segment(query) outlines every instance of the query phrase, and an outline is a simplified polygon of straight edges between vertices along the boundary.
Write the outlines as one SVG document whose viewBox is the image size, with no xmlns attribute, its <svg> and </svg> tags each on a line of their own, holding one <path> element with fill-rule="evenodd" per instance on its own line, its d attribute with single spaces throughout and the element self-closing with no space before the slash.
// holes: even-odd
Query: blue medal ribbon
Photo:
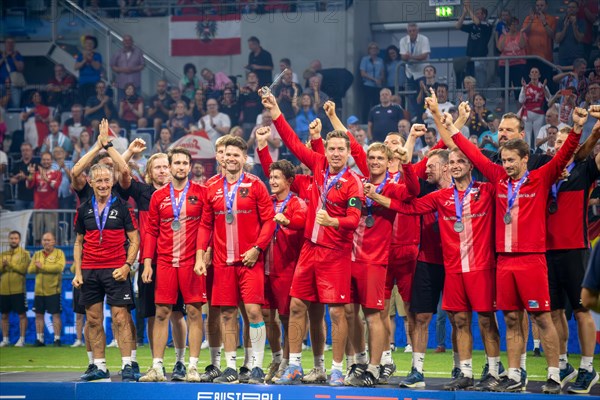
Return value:
<svg viewBox="0 0 600 400">
<path fill-rule="evenodd" d="M 322 208 L 325 209 L 326 205 L 326 199 L 328 194 L 331 189 L 339 180 L 346 171 L 347 171 L 348 167 L 346 166 L 343 170 L 336 175 L 328 185 L 327 182 L 329 179 L 329 167 L 327 170 L 325 176 L 324 184 L 324 188 L 322 194 Z"/>
<path fill-rule="evenodd" d="M 461 222 L 462 220 L 464 204 L 464 201 L 467 197 L 472 189 L 473 185 L 475 181 L 473 180 L 472 179 L 465 191 L 462 201 L 459 201 L 459 193 L 457 188 L 454 182 L 454 178 L 452 178 L 452 180 L 454 187 L 454 199 L 456 214 L 457 222 Z"/>
<path fill-rule="evenodd" d="M 287 204 L 291 198 L 293 194 L 290 190 L 287 196 L 282 203 L 278 212 L 277 207 L 277 201 L 276 197 L 273 201 L 274 210 L 277 215 L 277 213 L 281 213 L 284 211 Z M 278 232 L 281 228 L 281 224 L 277 223 L 273 236 L 275 238 Z"/>
<path fill-rule="evenodd" d="M 377 187 L 375 193 L 380 194 L 381 193 L 389 178 L 389 172 L 386 171 L 386 174 L 384 179 Z M 372 206 L 374 202 L 373 200 L 367 197 L 366 201 L 368 216 L 372 216 Z"/>
<path fill-rule="evenodd" d="M 513 190 L 513 186 L 511 178 L 508 179 L 507 184 L 507 208 L 506 215 L 510 215 L 510 212 L 515 202 L 521 187 L 524 182 L 530 173 L 527 170 L 523 177 L 518 181 Z"/>
<path fill-rule="evenodd" d="M 561 186 L 564 182 L 564 180 L 560 180 L 560 181 L 552 185 L 551 190 L 552 197 L 554 198 L 554 201 L 557 201 L 558 192 Z M 567 166 L 567 173 L 568 171 L 569 175 L 576 165 L 576 164 L 577 163 L 573 162 Z"/>
<path fill-rule="evenodd" d="M 103 231 L 106 224 L 109 213 L 109 209 L 116 199 L 116 197 L 111 196 L 107 204 L 103 210 L 102 217 L 102 221 L 100 221 L 100 214 L 98 204 L 95 196 L 92 196 L 92 203 L 95 219 L 100 235 L 100 245 L 102 242 Z"/>
<path fill-rule="evenodd" d="M 231 193 L 229 193 L 228 186 L 229 186 L 226 178 L 224 178 L 224 193 L 226 204 L 227 214 L 233 215 L 233 210 L 232 212 L 233 204 L 234 200 L 239 187 L 245 176 L 245 173 L 242 173 L 236 184 L 233 187 Z"/>
<path fill-rule="evenodd" d="M 190 186 L 190 182 L 189 179 L 178 200 L 175 198 L 174 187 L 172 181 L 170 184 L 170 196 L 172 208 L 173 212 L 174 220 L 179 220 L 179 218 L 182 206 L 185 201 L 188 190 Z"/>
</svg>

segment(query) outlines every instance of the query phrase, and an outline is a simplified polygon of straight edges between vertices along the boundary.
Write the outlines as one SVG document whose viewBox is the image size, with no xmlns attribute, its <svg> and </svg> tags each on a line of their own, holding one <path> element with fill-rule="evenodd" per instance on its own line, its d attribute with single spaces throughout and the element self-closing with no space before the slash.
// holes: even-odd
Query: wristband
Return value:
<svg viewBox="0 0 600 400">
<path fill-rule="evenodd" d="M 252 247 L 257 250 L 258 250 L 259 253 L 261 253 L 264 251 L 258 246 L 256 245 Z"/>
<path fill-rule="evenodd" d="M 131 263 L 127 261 L 123 264 L 129 265 L 128 266 L 130 269 L 132 267 L 132 263 Z"/>
<path fill-rule="evenodd" d="M 108 142 L 107 144 L 103 146 L 104 151 L 105 150 L 107 150 L 111 147 L 113 147 L 113 143 L 112 142 Z"/>
</svg>

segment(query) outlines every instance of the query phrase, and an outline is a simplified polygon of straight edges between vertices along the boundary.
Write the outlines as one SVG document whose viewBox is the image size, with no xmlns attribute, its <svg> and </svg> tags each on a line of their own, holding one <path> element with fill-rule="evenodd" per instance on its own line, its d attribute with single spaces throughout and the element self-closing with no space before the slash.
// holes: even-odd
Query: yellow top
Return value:
<svg viewBox="0 0 600 400">
<path fill-rule="evenodd" d="M 0 295 L 9 295 L 25 293 L 25 278 L 30 260 L 30 254 L 23 248 L 18 246 L 18 248 L 5 251 L 0 254 Z"/>
<path fill-rule="evenodd" d="M 31 274 L 36 274 L 35 293 L 36 296 L 48 296 L 61 293 L 62 279 L 62 273 L 66 263 L 65 253 L 61 250 L 56 248 L 47 255 L 43 249 L 35 252 L 32 258 L 27 272 Z"/>
</svg>

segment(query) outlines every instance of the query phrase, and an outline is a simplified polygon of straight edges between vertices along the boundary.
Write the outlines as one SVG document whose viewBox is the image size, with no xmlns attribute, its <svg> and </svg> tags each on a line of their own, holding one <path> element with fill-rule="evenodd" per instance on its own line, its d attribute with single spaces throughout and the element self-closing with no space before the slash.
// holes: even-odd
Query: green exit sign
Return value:
<svg viewBox="0 0 600 400">
<path fill-rule="evenodd" d="M 439 17 L 453 17 L 454 15 L 453 11 L 455 7 L 451 6 L 437 6 L 436 9 L 436 16 Z"/>
</svg>

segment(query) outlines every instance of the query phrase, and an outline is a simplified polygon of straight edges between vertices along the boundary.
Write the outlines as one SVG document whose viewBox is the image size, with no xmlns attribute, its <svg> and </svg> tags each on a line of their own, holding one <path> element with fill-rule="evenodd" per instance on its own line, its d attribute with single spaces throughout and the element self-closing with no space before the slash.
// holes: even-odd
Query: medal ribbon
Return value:
<svg viewBox="0 0 600 400">
<path fill-rule="evenodd" d="M 96 222 L 100 235 L 100 243 L 102 240 L 102 236 L 104 228 L 106 224 L 110 208 L 116 199 L 116 197 L 111 196 L 107 204 L 103 210 L 102 217 L 102 221 L 100 221 L 99 210 L 98 204 L 95 196 L 92 196 L 92 204 L 95 218 Z"/>
<path fill-rule="evenodd" d="M 376 189 L 376 193 L 379 194 L 381 193 L 389 178 L 389 172 L 386 171 L 386 174 L 384 180 L 378 185 Z M 368 216 L 372 216 L 372 208 L 374 201 L 371 199 L 367 197 L 366 200 L 367 209 L 368 213 Z"/>
<path fill-rule="evenodd" d="M 454 187 L 454 199 L 457 221 L 457 222 L 461 222 L 463 214 L 464 202 L 471 190 L 475 181 L 473 180 L 472 179 L 465 191 L 462 201 L 459 201 L 459 193 L 454 181 L 453 177 L 452 180 Z"/>
<path fill-rule="evenodd" d="M 512 179 L 511 181 L 510 177 L 507 182 L 507 190 L 508 188 L 507 197 L 507 209 L 506 214 L 510 214 L 510 212 L 515 202 L 521 187 L 525 180 L 529 174 L 528 170 L 524 175 L 518 182 L 515 186 L 513 191 Z"/>
<path fill-rule="evenodd" d="M 551 190 L 552 198 L 553 196 L 555 202 L 557 199 L 558 192 L 561 186 L 564 182 L 564 180 L 560 180 L 560 181 L 552 185 Z M 570 174 L 572 170 L 573 170 L 576 164 L 577 163 L 573 162 L 567 166 L 567 172 Z"/>
<path fill-rule="evenodd" d="M 336 175 L 328 185 L 327 182 L 329 179 L 329 167 L 327 170 L 325 175 L 324 186 L 323 191 L 321 196 L 322 198 L 322 208 L 325 209 L 326 205 L 326 200 L 328 193 L 331 189 L 339 180 L 343 174 L 347 171 L 348 167 L 346 166 L 343 170 Z"/>
<path fill-rule="evenodd" d="M 278 211 L 277 208 L 277 199 L 274 199 L 273 202 L 274 210 L 277 215 L 277 213 L 281 213 L 284 211 L 287 204 L 291 198 L 293 194 L 290 190 L 290 192 L 284 200 L 279 209 Z M 277 223 L 273 236 L 275 238 L 278 232 L 281 228 L 281 224 Z"/>
<path fill-rule="evenodd" d="M 239 187 L 245 176 L 245 173 L 242 173 L 236 184 L 233 187 L 231 193 L 229 193 L 228 187 L 228 183 L 226 178 L 224 178 L 224 192 L 226 203 L 227 214 L 233 214 L 232 212 L 233 204 L 235 197 Z"/>
<path fill-rule="evenodd" d="M 190 184 L 189 179 L 178 200 L 178 202 L 175 198 L 174 187 L 172 181 L 170 184 L 170 196 L 172 207 L 174 218 L 174 220 L 179 220 L 179 218 L 182 206 L 185 201 L 186 197 Z"/>
</svg>

